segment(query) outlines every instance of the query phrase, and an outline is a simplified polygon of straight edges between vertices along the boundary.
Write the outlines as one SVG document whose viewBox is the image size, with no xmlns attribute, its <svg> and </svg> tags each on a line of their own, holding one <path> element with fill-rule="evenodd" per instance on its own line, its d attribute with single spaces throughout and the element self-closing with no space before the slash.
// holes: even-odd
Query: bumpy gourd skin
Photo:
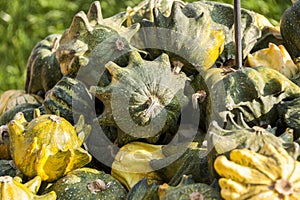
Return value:
<svg viewBox="0 0 300 200">
<path fill-rule="evenodd" d="M 46 194 L 40 196 L 36 195 L 41 184 L 42 179 L 38 176 L 36 177 L 24 184 L 21 183 L 21 179 L 20 181 L 19 178 L 13 178 L 9 176 L 1 176 L 0 179 L 0 199 L 3 200 L 55 200 L 56 198 L 56 193 L 52 191 Z"/>
<path fill-rule="evenodd" d="M 299 176 L 300 164 L 297 160 L 295 160 L 281 147 L 275 147 L 267 143 L 258 153 L 247 149 L 239 149 L 233 150 L 230 154 L 230 160 L 223 155 L 217 158 L 214 164 L 215 169 L 222 178 L 218 180 L 221 188 L 221 195 L 225 200 L 263 199 L 282 199 L 295 200 L 300 198 Z"/>
<path fill-rule="evenodd" d="M 188 79 L 184 73 L 179 73 L 173 72 L 167 55 L 163 54 L 153 61 L 149 61 L 143 60 L 138 52 L 133 51 L 130 56 L 130 60 L 128 66 L 123 68 L 110 61 L 106 66 L 112 77 L 112 82 L 106 87 L 92 87 L 91 92 L 104 103 L 105 107 L 104 113 L 99 118 L 99 124 L 104 125 L 117 126 L 119 130 L 118 139 L 118 144 L 121 146 L 129 142 L 138 138 L 145 138 L 149 143 L 154 143 L 158 141 L 161 134 L 167 131 L 171 133 L 176 131 L 178 118 L 184 105 L 187 103 L 187 98 L 184 94 L 184 90 L 185 84 Z"/>
<path fill-rule="evenodd" d="M 126 199 L 127 193 L 126 189 L 122 186 L 120 182 L 119 182 L 110 175 L 105 173 L 105 172 L 90 168 L 84 167 L 83 168 L 77 169 L 70 172 L 65 176 L 56 181 L 55 183 L 46 189 L 43 193 L 51 191 L 55 191 L 57 195 L 57 200 L 62 200 L 71 199 L 77 200 L 81 199 L 92 200 L 111 200 L 115 199 L 118 200 L 122 200 Z"/>
<path fill-rule="evenodd" d="M 72 170 L 83 166 L 91 161 L 91 155 L 86 151 L 80 147 L 83 141 L 78 137 L 74 127 L 67 121 L 65 119 L 55 115 L 43 115 L 34 119 L 28 123 L 22 113 L 18 113 L 12 121 L 8 124 L 10 139 L 10 151 L 17 168 L 25 175 L 29 177 L 33 177 L 37 175 L 41 177 L 43 181 L 53 181 L 61 177 L 66 173 Z"/>
</svg>

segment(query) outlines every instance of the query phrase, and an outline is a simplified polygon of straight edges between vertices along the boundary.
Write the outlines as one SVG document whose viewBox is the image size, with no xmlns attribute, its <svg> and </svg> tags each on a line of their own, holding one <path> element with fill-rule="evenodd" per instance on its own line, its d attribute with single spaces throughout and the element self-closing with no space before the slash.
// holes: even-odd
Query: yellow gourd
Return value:
<svg viewBox="0 0 300 200">
<path fill-rule="evenodd" d="M 247 61 L 247 65 L 252 66 L 250 67 L 260 66 L 264 66 L 277 70 L 288 78 L 292 78 L 299 72 L 299 68 L 293 61 L 291 57 L 283 45 L 278 46 L 272 43 L 269 43 L 269 47 L 258 51 L 253 53 L 254 54 L 248 54 Z"/>
<path fill-rule="evenodd" d="M 55 200 L 56 198 L 56 192 L 52 191 L 46 194 L 40 196 L 36 195 L 40 186 L 42 181 L 40 177 L 38 176 L 37 176 L 31 180 L 23 184 L 22 184 L 20 179 L 18 177 L 14 178 L 13 178 L 9 176 L 1 176 L 0 179 L 0 199 L 3 200 Z"/>
<path fill-rule="evenodd" d="M 31 121 L 27 122 L 22 112 L 16 114 L 13 120 L 8 123 L 8 130 L 10 141 L 9 143 L 11 155 L 18 169 L 25 175 L 31 178 L 39 175 L 43 181 L 51 182 L 60 178 L 68 172 L 78 168 L 82 167 L 90 162 L 92 158 L 90 154 L 85 150 L 81 148 L 85 135 L 90 132 L 90 127 L 86 128 L 82 126 L 82 130 L 78 134 L 76 130 L 68 121 L 61 117 L 54 115 L 42 115 L 35 118 Z"/>
<path fill-rule="evenodd" d="M 226 200 L 240 200 L 249 199 L 254 200 L 271 199 L 273 200 L 278 199 L 293 200 L 300 199 L 300 178 L 299 174 L 300 170 L 300 162 L 294 159 L 281 147 L 275 147 L 267 143 L 258 153 L 247 149 L 239 149 L 233 150 L 230 154 L 230 161 L 223 155 L 217 158 L 214 164 L 215 169 L 222 178 L 219 179 L 219 184 L 221 188 L 221 196 Z"/>
</svg>

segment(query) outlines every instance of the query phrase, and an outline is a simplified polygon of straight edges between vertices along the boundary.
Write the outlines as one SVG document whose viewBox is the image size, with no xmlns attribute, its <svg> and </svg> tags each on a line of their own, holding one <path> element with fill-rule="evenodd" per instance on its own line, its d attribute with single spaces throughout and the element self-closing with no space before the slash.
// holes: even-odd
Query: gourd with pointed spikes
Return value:
<svg viewBox="0 0 300 200">
<path fill-rule="evenodd" d="M 183 94 L 184 90 L 185 84 L 188 79 L 184 73 L 177 73 L 171 70 L 171 66 L 167 55 L 163 54 L 153 61 L 149 61 L 143 60 L 137 51 L 133 51 L 130 55 L 129 63 L 127 67 L 123 68 L 112 62 L 109 62 L 106 67 L 112 76 L 112 82 L 106 87 L 101 87 L 93 86 L 90 91 L 103 102 L 105 107 L 104 111 L 99 118 L 100 125 L 105 125 L 116 126 L 118 129 L 118 144 L 122 146 L 132 140 L 143 138 L 152 143 L 157 142 L 162 134 L 167 132 L 172 133 L 176 132 L 177 124 L 182 108 L 187 103 L 187 97 Z"/>
<path fill-rule="evenodd" d="M 132 36 L 140 29 L 138 23 L 127 28 L 123 27 L 122 24 L 126 19 L 126 12 L 119 13 L 109 18 L 103 19 L 101 12 L 100 1 L 94 1 L 91 5 L 87 15 L 82 11 L 75 15 L 69 29 L 64 32 L 59 42 L 59 46 L 56 55 L 60 64 L 63 75 L 76 75 L 81 66 L 88 66 L 82 74 L 87 73 L 88 77 L 84 80 L 88 82 L 92 80 L 96 81 L 102 73 L 98 67 L 102 67 L 106 62 L 113 60 L 123 60 L 120 58 L 133 49 L 129 42 Z"/>
<path fill-rule="evenodd" d="M 212 20 L 208 11 L 204 10 L 199 14 L 193 17 L 189 16 L 189 13 L 185 13 L 181 2 L 174 1 L 172 6 L 170 15 L 166 16 L 160 12 L 158 8 L 154 8 L 154 21 L 145 20 L 141 22 L 143 28 L 140 30 L 139 39 L 144 42 L 140 48 L 147 48 L 151 56 L 155 57 L 163 51 L 167 53 L 170 57 L 171 61 L 179 61 L 184 64 L 183 71 L 189 73 L 193 73 L 210 68 L 215 62 L 222 52 L 225 39 L 224 32 L 218 28 L 214 28 L 211 26 Z"/>
<path fill-rule="evenodd" d="M 262 66 L 258 67 L 248 67 L 238 70 L 230 68 L 212 68 L 206 71 L 203 76 L 197 75 L 195 77 L 191 84 L 195 86 L 195 91 L 200 90 L 205 90 L 207 97 L 204 103 L 198 103 L 199 107 L 203 112 L 202 120 L 205 121 L 206 129 L 213 120 L 218 122 L 221 126 L 226 120 L 227 113 L 233 113 L 237 118 L 241 112 L 244 120 L 250 126 L 260 126 L 266 124 L 273 126 L 277 126 L 276 124 L 280 118 L 288 123 L 286 127 L 293 128 L 299 127 L 299 123 L 291 124 L 287 114 L 287 112 L 293 112 L 295 115 L 298 110 L 295 102 L 293 107 L 290 102 L 291 101 L 299 102 L 299 96 L 300 88 L 285 76 L 276 70 Z M 282 112 L 277 111 L 282 107 Z"/>
</svg>

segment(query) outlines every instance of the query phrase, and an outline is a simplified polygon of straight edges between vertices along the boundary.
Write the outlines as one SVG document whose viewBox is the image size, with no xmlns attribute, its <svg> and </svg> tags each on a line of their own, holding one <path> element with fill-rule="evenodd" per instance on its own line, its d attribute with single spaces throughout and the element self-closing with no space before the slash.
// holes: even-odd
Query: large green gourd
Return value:
<svg viewBox="0 0 300 200">
<path fill-rule="evenodd" d="M 286 77 L 277 71 L 266 67 L 261 66 L 252 68 L 246 67 L 240 70 L 220 68 L 214 68 L 207 70 L 204 74 L 200 75 L 194 79 L 193 84 L 197 90 L 205 90 L 208 95 L 205 102 L 199 104 L 199 108 L 202 109 L 205 114 L 202 119 L 205 121 L 208 128 L 212 120 L 216 120 L 221 126 L 227 120 L 226 117 L 228 113 L 233 113 L 237 118 L 242 112 L 243 120 L 251 126 L 267 124 L 274 126 L 281 116 L 286 121 L 284 114 L 278 112 L 279 105 L 283 104 L 284 105 L 286 101 L 299 98 L 300 88 Z"/>
<path fill-rule="evenodd" d="M 116 126 L 118 129 L 118 144 L 121 146 L 129 142 L 143 137 L 148 142 L 155 143 L 161 138 L 162 134 L 168 132 L 173 136 L 178 126 L 177 124 L 182 108 L 187 104 L 187 98 L 184 93 L 185 84 L 188 79 L 184 73 L 178 73 L 172 70 L 169 58 L 165 53 L 161 55 L 153 61 L 144 60 L 137 51 L 131 51 L 128 66 L 123 68 L 112 62 L 107 63 L 106 67 L 112 76 L 112 81 L 107 87 L 92 87 L 91 92 L 104 103 L 105 108 L 103 113 L 98 117 L 100 125 Z"/>
</svg>

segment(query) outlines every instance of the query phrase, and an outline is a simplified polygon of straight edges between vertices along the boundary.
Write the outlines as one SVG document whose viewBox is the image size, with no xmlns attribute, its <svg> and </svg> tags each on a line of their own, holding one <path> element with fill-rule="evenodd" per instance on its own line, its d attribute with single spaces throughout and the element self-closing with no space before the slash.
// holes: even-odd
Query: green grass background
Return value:
<svg viewBox="0 0 300 200">
<path fill-rule="evenodd" d="M 38 0 L 27 0 L 23 1 L 17 0 L 12 1 L 0 1 L 0 94 L 9 89 L 24 89 L 26 69 L 26 63 L 31 51 L 35 44 L 49 35 L 55 33 L 62 33 L 70 24 L 74 15 L 81 10 L 87 12 L 90 5 L 94 0 Z M 274 25 L 278 25 L 282 14 L 291 4 L 290 0 L 241 0 L 242 7 L 255 11 L 266 16 Z M 118 12 L 125 10 L 127 6 L 133 6 L 138 4 L 141 0 L 122 1 L 118 0 L 100 0 L 104 17 L 108 17 Z M 214 0 L 217 1 L 233 4 L 233 0 Z"/>
</svg>

